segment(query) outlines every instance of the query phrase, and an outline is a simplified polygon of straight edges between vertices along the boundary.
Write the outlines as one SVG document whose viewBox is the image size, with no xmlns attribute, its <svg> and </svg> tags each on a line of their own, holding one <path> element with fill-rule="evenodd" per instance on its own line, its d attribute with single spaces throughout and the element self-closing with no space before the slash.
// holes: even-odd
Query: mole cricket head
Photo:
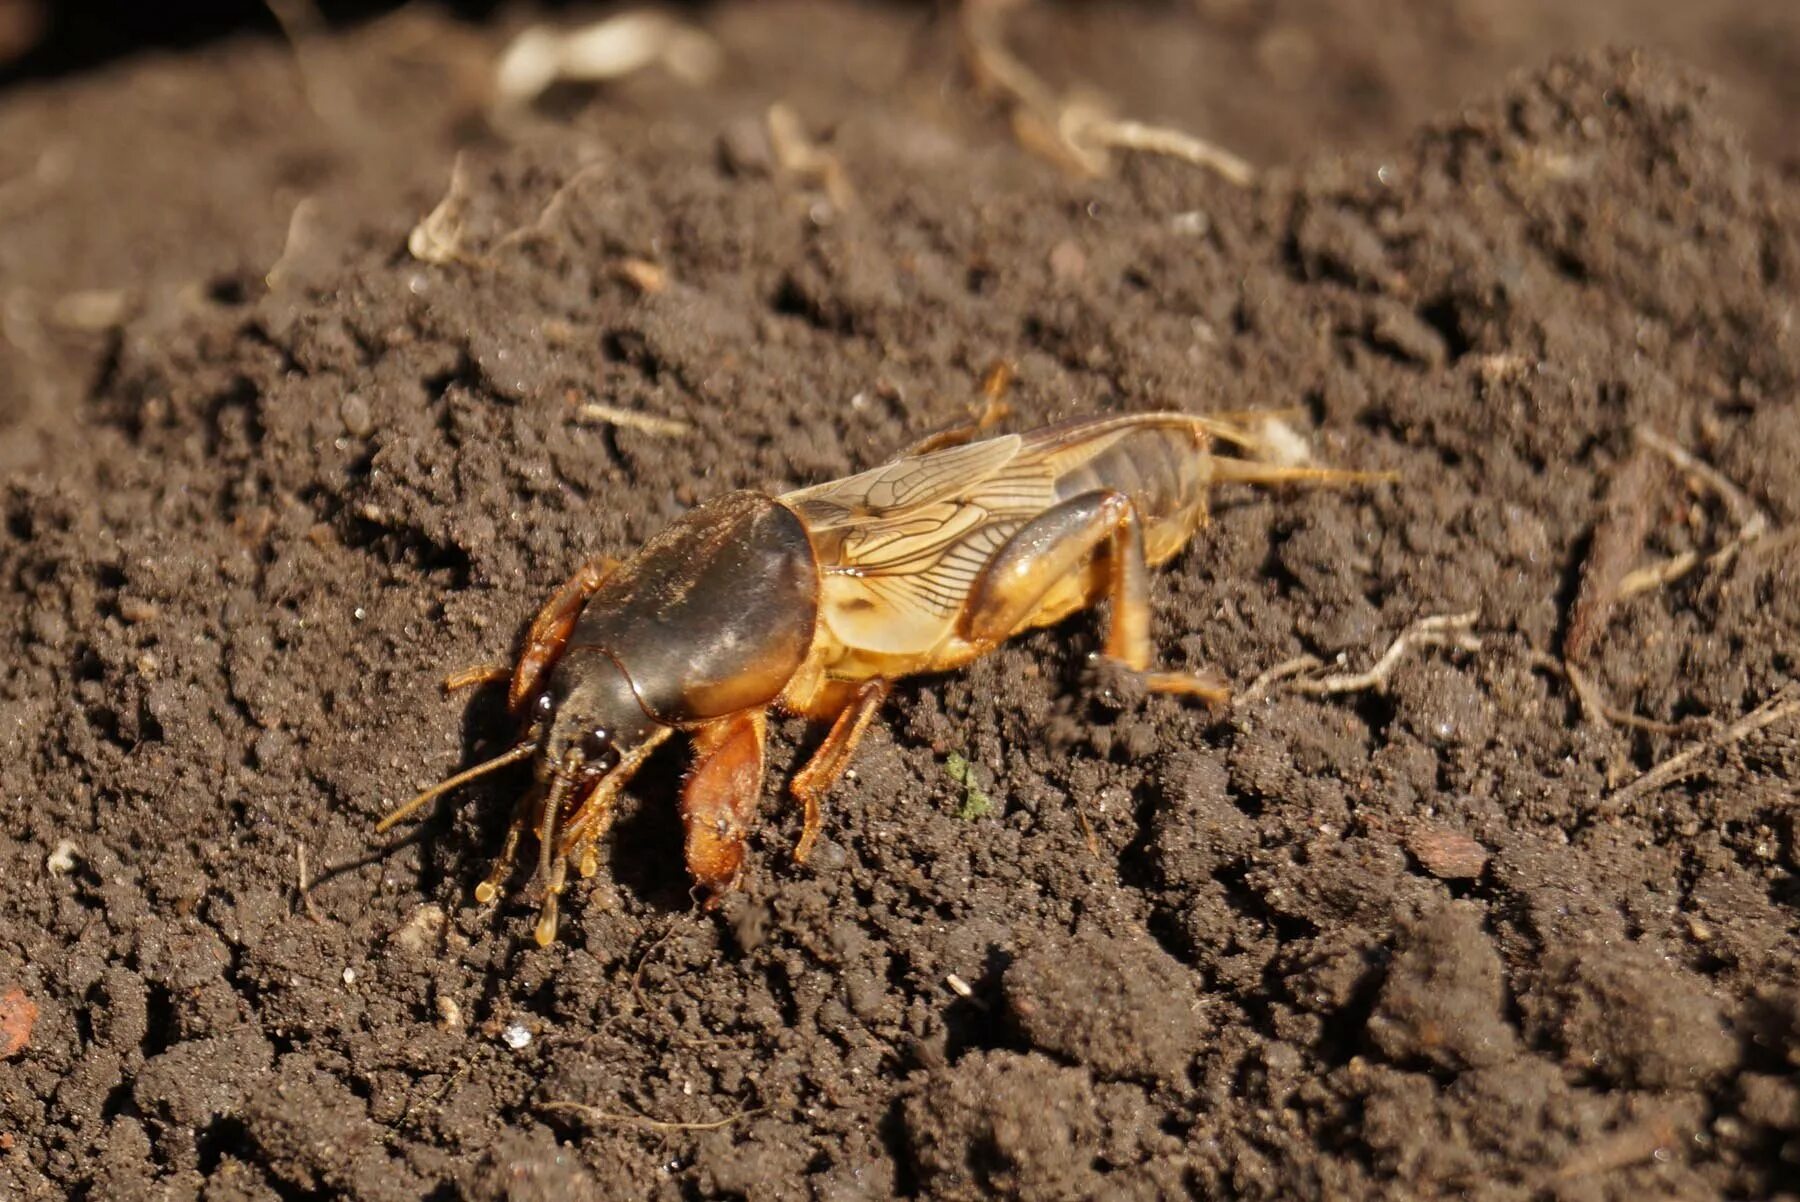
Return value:
<svg viewBox="0 0 1800 1202">
<path fill-rule="evenodd" d="M 624 671 L 608 653 L 592 647 L 571 648 L 558 662 L 533 704 L 531 737 L 538 747 L 536 763 L 539 782 L 549 786 L 561 780 L 578 794 L 593 786 L 666 728 L 648 716 Z"/>
</svg>

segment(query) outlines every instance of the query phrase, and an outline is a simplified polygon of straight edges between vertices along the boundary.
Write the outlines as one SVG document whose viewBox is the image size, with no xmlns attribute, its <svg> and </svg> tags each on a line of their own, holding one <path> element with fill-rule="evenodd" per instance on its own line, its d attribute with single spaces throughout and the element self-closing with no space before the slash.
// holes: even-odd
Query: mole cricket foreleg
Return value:
<svg viewBox="0 0 1800 1202">
<path fill-rule="evenodd" d="M 796 863 L 803 863 L 808 859 L 819 834 L 822 822 L 821 800 L 842 775 L 870 722 L 892 690 L 891 681 L 876 677 L 864 683 L 834 721 L 826 737 L 805 765 L 790 781 L 790 790 L 803 806 L 803 828 L 793 853 Z"/>
<path fill-rule="evenodd" d="M 516 713 L 536 691 L 542 676 L 559 657 L 586 603 L 618 566 L 621 561 L 609 556 L 598 556 L 586 562 L 548 600 L 531 623 L 516 667 L 512 673 L 512 683 L 509 693 L 509 708 Z"/>
<path fill-rule="evenodd" d="M 449 674 L 443 681 L 443 687 L 448 693 L 511 679 L 513 683 L 509 691 L 509 708 L 515 712 L 534 691 L 544 671 L 558 658 L 585 603 L 621 562 L 609 556 L 600 556 L 586 563 L 552 595 L 533 620 L 517 665 L 490 664 L 476 665 Z"/>
<path fill-rule="evenodd" d="M 1151 691 L 1196 696 L 1213 703 L 1225 702 L 1230 692 L 1219 679 L 1203 675 L 1152 670 L 1148 573 L 1140 519 L 1128 495 L 1109 489 L 1083 494 L 1053 507 L 1019 529 L 988 562 L 972 589 L 962 618 L 963 637 L 974 643 L 996 645 L 1029 625 L 1048 592 L 1063 579 L 1080 570 L 1104 547 L 1111 611 L 1103 655 L 1135 675 Z"/>
<path fill-rule="evenodd" d="M 594 875 L 598 868 L 597 843 L 610 826 L 614 815 L 614 803 L 619 793 L 635 775 L 650 756 L 674 731 L 666 727 L 655 731 L 635 748 L 576 805 L 563 825 L 557 855 L 562 861 L 573 861 L 580 876 L 585 879 Z"/>
<path fill-rule="evenodd" d="M 736 885 L 742 870 L 746 840 L 759 803 L 765 767 L 766 710 L 750 710 L 700 726 L 694 737 L 694 762 L 685 786 L 681 804 L 687 867 L 695 883 L 708 891 L 713 901 Z"/>
</svg>

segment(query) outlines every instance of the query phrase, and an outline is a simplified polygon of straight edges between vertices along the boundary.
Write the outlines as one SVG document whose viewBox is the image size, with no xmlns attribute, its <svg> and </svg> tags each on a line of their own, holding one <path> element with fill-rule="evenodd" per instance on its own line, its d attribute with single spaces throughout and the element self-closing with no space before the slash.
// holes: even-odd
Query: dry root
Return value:
<svg viewBox="0 0 1800 1202">
<path fill-rule="evenodd" d="M 1746 546 L 1768 534 L 1771 528 L 1767 515 L 1736 484 L 1677 444 L 1648 428 L 1638 427 L 1634 433 L 1639 443 L 1665 457 L 1680 470 L 1687 473 L 1718 495 L 1739 526 L 1736 534 L 1708 556 L 1687 552 L 1626 574 L 1619 584 L 1616 596 L 1621 600 L 1675 581 L 1703 562 L 1712 568 L 1722 567 Z"/>
<path fill-rule="evenodd" d="M 1737 743 L 1770 725 L 1800 711 L 1800 685 L 1789 683 L 1762 704 L 1711 737 L 1667 758 L 1630 783 L 1611 794 L 1607 801 L 1607 808 L 1615 811 L 1634 800 L 1675 782 L 1696 771 L 1696 761 L 1705 754 Z"/>
<path fill-rule="evenodd" d="M 782 169 L 819 185 L 835 208 L 844 211 L 855 205 L 855 193 L 841 164 L 835 155 L 821 148 L 808 136 L 800 119 L 790 106 L 779 102 L 770 106 L 766 118 L 771 150 Z"/>
<path fill-rule="evenodd" d="M 1276 683 L 1289 680 L 1285 690 L 1311 696 L 1327 696 L 1353 692 L 1385 690 L 1389 679 L 1409 650 L 1416 647 L 1445 646 L 1468 652 L 1480 651 L 1483 640 L 1470 632 L 1479 617 L 1479 610 L 1453 615 L 1434 615 L 1419 620 L 1401 632 L 1371 668 L 1363 672 L 1297 679 L 1326 666 L 1316 657 L 1308 655 L 1286 661 L 1262 673 L 1233 703 L 1239 706 L 1246 705 L 1269 692 Z"/>
<path fill-rule="evenodd" d="M 1094 98 L 1076 93 L 1059 95 L 1005 46 L 1003 15 L 1024 0 L 965 0 L 961 7 L 962 29 L 970 68 L 979 85 L 1003 95 L 1010 102 L 1015 136 L 1027 148 L 1079 175 L 1098 176 L 1109 173 L 1115 149 L 1172 157 L 1213 172 L 1241 187 L 1254 181 L 1255 171 L 1246 161 L 1216 145 L 1180 130 L 1113 118 Z"/>
</svg>

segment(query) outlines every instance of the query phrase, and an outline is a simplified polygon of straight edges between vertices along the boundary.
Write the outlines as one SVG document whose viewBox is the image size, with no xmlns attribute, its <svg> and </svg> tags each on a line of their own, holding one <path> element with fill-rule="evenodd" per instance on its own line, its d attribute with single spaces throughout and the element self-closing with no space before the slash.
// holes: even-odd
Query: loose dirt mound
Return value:
<svg viewBox="0 0 1800 1202">
<path fill-rule="evenodd" d="M 229 250 L 146 263 L 116 309 L 13 322 L 41 336 L 0 417 L 10 475 L 0 499 L 0 995 L 19 989 L 0 1048 L 0 1195 L 279 1197 L 1138 1197 L 1767 1195 L 1792 1178 L 1800 1124 L 1794 717 L 1705 751 L 1667 788 L 1619 788 L 1793 686 L 1800 647 L 1800 408 L 1800 190 L 1757 165 L 1700 84 L 1678 69 L 1621 53 L 1559 63 L 1380 152 L 1312 161 L 1245 192 L 1168 161 L 1129 158 L 1116 179 L 1072 183 L 1020 151 L 957 79 L 943 32 L 910 16 L 829 9 L 808 18 L 842 52 L 785 90 L 774 22 L 726 9 L 716 24 L 741 65 L 703 92 L 653 78 L 560 105 L 528 135 L 466 144 L 459 261 L 431 267 L 404 253 L 406 230 L 438 201 L 465 109 L 407 107 L 401 78 L 380 140 L 356 143 L 357 174 L 278 122 L 239 136 L 277 146 L 216 185 Z M 1283 687 L 1224 712 L 1094 690 L 1089 619 L 1025 639 L 961 675 L 902 687 L 828 807 L 826 839 L 805 869 L 788 862 L 797 817 L 770 797 L 746 892 L 715 916 L 690 909 L 672 804 L 681 759 L 660 757 L 635 785 L 597 880 L 571 893 L 562 943 L 538 950 L 525 901 L 468 907 L 519 782 L 497 778 L 392 847 L 370 850 L 369 825 L 386 808 L 509 736 L 496 698 L 443 698 L 445 671 L 505 655 L 543 594 L 588 555 L 630 549 L 699 498 L 733 487 L 784 488 L 865 467 L 964 409 L 995 358 L 1015 361 L 1017 426 L 1107 409 L 1299 407 L 1325 461 L 1402 472 L 1403 485 L 1354 494 L 1235 495 L 1155 587 L 1156 634 L 1169 665 L 1217 668 L 1240 686 L 1304 653 L 1360 671 L 1421 616 L 1477 611 L 1478 648 L 1413 647 L 1380 688 L 1314 698 Z M 1600 514 L 1647 512 L 1630 566 L 1726 543 L 1742 518 L 1692 471 L 1635 470 L 1633 495 L 1606 499 L 1643 428 L 1675 440 L 1744 488 L 1776 533 L 1621 603 L 1593 637 L 1585 708 L 1558 663 Z M 22 96 L 5 121 L 47 124 L 173 78 L 229 90 L 277 51 L 228 44 L 188 64 Z M 842 163 L 851 204 L 777 164 L 759 114 L 794 90 L 797 108 Z M 198 238 L 208 209 L 161 217 L 145 187 L 146 239 Z M 592 400 L 686 425 L 685 432 L 589 423 Z M 789 771 L 818 733 L 791 721 L 774 732 L 773 772 Z M 58 288 L 105 288 L 108 263 L 75 261 Z M 40 252 L 14 244 L 19 269 L 50 288 Z M 368 38 L 341 43 L 337 67 L 357 72 Z M 912 37 L 909 74 L 875 71 Z M 965 758 L 987 812 L 945 765 Z"/>
</svg>

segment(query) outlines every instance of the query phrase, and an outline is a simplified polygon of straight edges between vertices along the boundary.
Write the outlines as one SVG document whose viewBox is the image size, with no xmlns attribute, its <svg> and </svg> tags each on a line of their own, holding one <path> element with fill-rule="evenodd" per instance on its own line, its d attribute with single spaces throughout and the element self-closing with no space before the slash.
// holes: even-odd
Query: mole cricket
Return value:
<svg viewBox="0 0 1800 1202">
<path fill-rule="evenodd" d="M 1160 412 L 1072 420 L 1032 431 L 976 440 L 990 418 L 935 435 L 882 467 L 778 496 L 738 490 L 702 503 L 623 562 L 601 557 L 585 564 L 552 595 L 529 627 L 516 666 L 472 668 L 445 681 L 450 688 L 510 679 L 508 703 L 522 730 L 512 749 L 428 789 L 390 813 L 376 828 L 385 832 L 446 792 L 500 768 L 533 758 L 536 776 L 475 899 L 491 902 L 506 883 L 524 831 L 535 833 L 544 898 L 534 934 L 540 945 L 553 941 L 569 864 L 590 877 L 619 792 L 655 749 L 678 730 L 692 737 L 693 759 L 680 802 L 687 870 L 712 901 L 738 884 L 763 784 L 767 717 L 773 708 L 830 724 L 825 739 L 789 784 L 804 813 L 794 860 L 805 862 L 821 830 L 821 805 L 897 678 L 967 665 L 1015 635 L 1110 600 L 1102 655 L 1155 691 L 1223 701 L 1228 691 L 1213 677 L 1155 669 L 1148 606 L 1148 569 L 1173 558 L 1208 520 L 1208 495 L 1217 484 L 1342 484 L 1393 479 L 1392 475 L 1277 465 L 1214 452 L 1215 443 L 1257 452 L 1265 442 L 1252 426 L 1228 419 Z"/>
</svg>

